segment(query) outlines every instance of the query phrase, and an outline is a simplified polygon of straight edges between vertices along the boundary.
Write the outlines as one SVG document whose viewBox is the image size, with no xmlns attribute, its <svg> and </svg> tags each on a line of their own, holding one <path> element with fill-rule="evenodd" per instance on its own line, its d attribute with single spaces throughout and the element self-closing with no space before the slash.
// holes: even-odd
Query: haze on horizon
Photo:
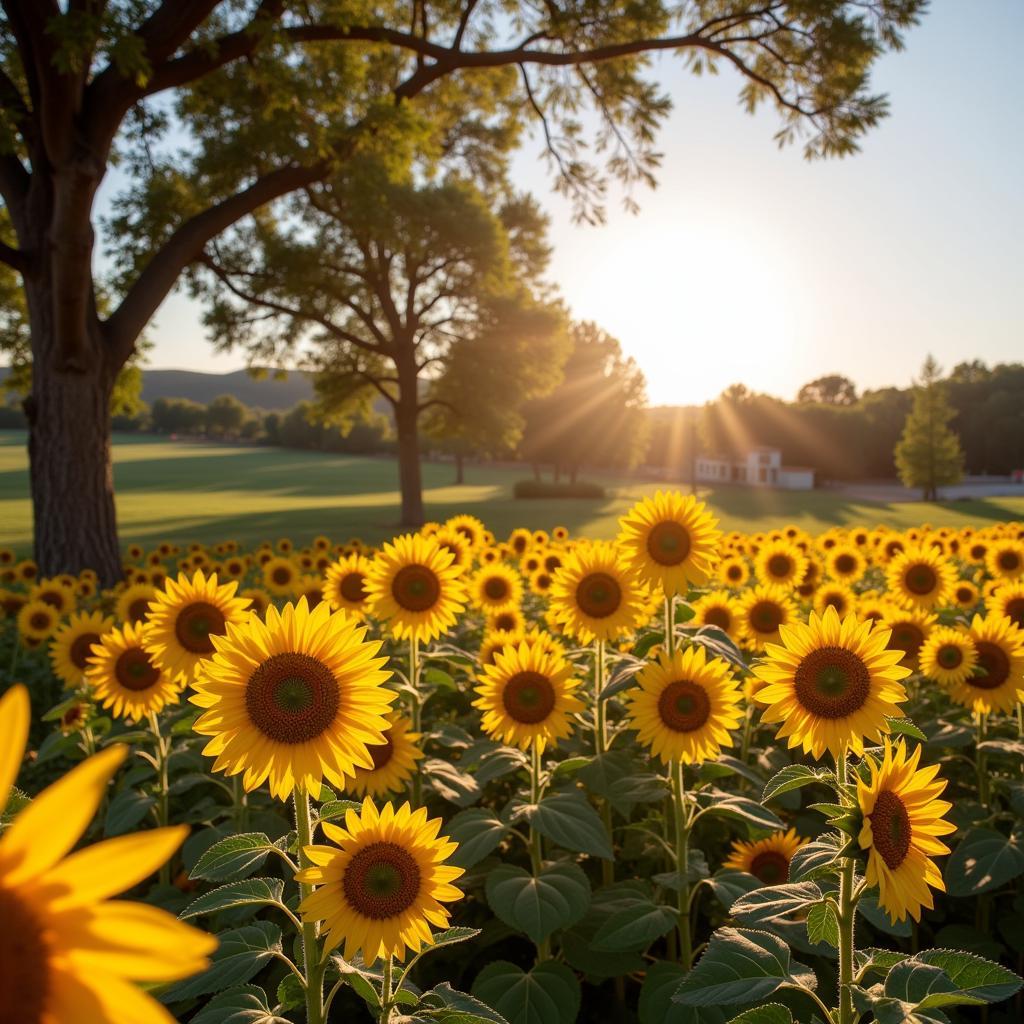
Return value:
<svg viewBox="0 0 1024 1024">
<path fill-rule="evenodd" d="M 929 351 L 947 368 L 975 357 L 991 364 L 1024 359 L 1024 195 L 1019 182 L 1024 160 L 1024 64 L 1017 58 L 1024 39 L 1024 6 L 1016 0 L 935 0 L 920 26 L 907 34 L 907 49 L 880 60 L 872 85 L 889 96 L 891 115 L 864 140 L 861 154 L 841 161 L 804 162 L 798 145 L 779 150 L 772 139 L 779 120 L 767 107 L 751 118 L 737 103 L 738 76 L 725 69 L 717 77 L 687 75 L 670 56 L 657 57 L 660 78 L 675 107 L 658 140 L 664 158 L 657 191 L 639 191 L 640 214 L 622 212 L 619 192 L 610 191 L 606 226 L 574 226 L 568 204 L 553 193 L 536 140 L 515 157 L 516 186 L 534 192 L 551 215 L 552 277 L 576 319 L 593 319 L 619 339 L 646 374 L 651 405 L 703 403 L 733 383 L 792 399 L 802 384 L 825 373 L 844 373 L 862 389 L 908 384 Z M 224 372 L 244 365 L 242 353 L 215 354 L 205 338 L 197 306 L 179 292 L 165 303 L 148 335 L 156 342 L 147 366 Z"/>
</svg>

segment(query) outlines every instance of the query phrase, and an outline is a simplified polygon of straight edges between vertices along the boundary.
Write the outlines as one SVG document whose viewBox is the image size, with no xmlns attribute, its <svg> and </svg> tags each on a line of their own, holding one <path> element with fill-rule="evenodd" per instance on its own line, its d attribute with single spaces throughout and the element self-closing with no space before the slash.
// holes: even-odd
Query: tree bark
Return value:
<svg viewBox="0 0 1024 1024">
<path fill-rule="evenodd" d="M 401 501 L 401 525 L 418 528 L 425 522 L 422 494 L 422 483 L 419 441 L 419 375 L 413 338 L 409 336 L 396 339 L 395 369 L 398 382 L 398 398 L 394 405 L 398 447 L 399 478 Z"/>
</svg>

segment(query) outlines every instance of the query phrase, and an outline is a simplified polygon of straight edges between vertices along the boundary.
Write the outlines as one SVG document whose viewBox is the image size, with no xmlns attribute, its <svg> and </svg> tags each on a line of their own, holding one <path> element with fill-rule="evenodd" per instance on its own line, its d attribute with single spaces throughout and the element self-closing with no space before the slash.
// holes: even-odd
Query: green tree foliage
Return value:
<svg viewBox="0 0 1024 1024">
<path fill-rule="evenodd" d="M 841 375 L 833 374 L 818 378 L 802 386 L 796 400 L 801 403 L 818 403 L 831 405 L 848 406 L 854 404 L 857 399 L 856 387 L 850 379 Z"/>
<path fill-rule="evenodd" d="M 243 427 L 250 415 L 249 411 L 245 405 L 232 395 L 226 394 L 216 397 L 206 406 L 205 425 L 207 433 L 216 437 L 236 437 L 240 435 Z"/>
<path fill-rule="evenodd" d="M 640 462 L 647 448 L 649 434 L 646 414 L 646 381 L 635 360 L 623 356 L 619 341 L 591 322 L 571 324 L 569 331 L 571 346 L 563 371 L 563 380 L 548 396 L 529 402 L 525 409 L 525 428 L 520 450 L 521 456 L 538 467 L 543 464 L 552 465 L 557 479 L 564 470 L 574 483 L 580 469 L 585 466 L 632 468 Z"/>
<path fill-rule="evenodd" d="M 916 383 L 912 408 L 906 419 L 902 435 L 894 451 L 896 467 L 905 486 L 921 489 L 924 500 L 935 501 L 938 497 L 938 487 L 955 483 L 962 478 L 964 460 L 959 438 L 949 425 L 957 413 L 950 407 L 939 364 L 930 354 L 924 363 L 920 379 Z"/>
</svg>

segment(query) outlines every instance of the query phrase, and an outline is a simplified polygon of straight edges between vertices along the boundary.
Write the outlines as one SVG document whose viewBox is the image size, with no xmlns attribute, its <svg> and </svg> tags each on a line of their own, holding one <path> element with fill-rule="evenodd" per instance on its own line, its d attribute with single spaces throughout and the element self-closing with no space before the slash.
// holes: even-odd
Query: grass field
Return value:
<svg viewBox="0 0 1024 1024">
<path fill-rule="evenodd" d="M 398 532 L 397 470 L 393 460 L 193 442 L 177 442 L 126 434 L 115 439 L 115 476 L 122 541 L 151 544 L 159 540 L 214 542 L 232 537 L 245 544 L 286 535 L 303 544 L 320 532 L 342 540 L 354 535 L 375 543 Z M 514 500 L 511 487 L 527 470 L 468 466 L 466 485 L 454 486 L 451 465 L 429 463 L 423 466 L 428 517 L 441 520 L 463 510 L 479 516 L 500 536 L 518 525 L 547 529 L 559 523 L 591 537 L 612 537 L 618 516 L 641 496 L 655 492 L 659 484 L 599 476 L 609 495 L 601 500 Z M 1024 517 L 1024 498 L 1000 498 L 933 505 L 854 502 L 832 492 L 773 492 L 721 487 L 704 494 L 726 528 L 751 531 L 790 521 L 814 533 L 836 524 L 862 522 L 904 527 L 926 520 L 936 525 L 977 523 Z M 5 430 L 0 433 L 0 543 L 27 550 L 31 542 L 31 516 L 24 434 Z"/>
</svg>

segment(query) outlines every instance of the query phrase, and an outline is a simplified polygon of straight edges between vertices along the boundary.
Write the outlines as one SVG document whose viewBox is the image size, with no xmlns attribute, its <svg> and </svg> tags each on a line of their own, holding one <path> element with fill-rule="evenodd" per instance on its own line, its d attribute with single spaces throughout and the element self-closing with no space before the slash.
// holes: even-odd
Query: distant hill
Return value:
<svg viewBox="0 0 1024 1024">
<path fill-rule="evenodd" d="M 245 369 L 222 374 L 180 370 L 145 369 L 143 373 L 142 399 L 150 405 L 158 398 L 186 398 L 205 405 L 219 395 L 230 394 L 246 405 L 265 410 L 288 410 L 299 402 L 313 398 L 313 385 L 308 373 L 290 371 L 285 379 L 275 379 L 271 373 L 262 379 L 254 379 Z"/>
</svg>

